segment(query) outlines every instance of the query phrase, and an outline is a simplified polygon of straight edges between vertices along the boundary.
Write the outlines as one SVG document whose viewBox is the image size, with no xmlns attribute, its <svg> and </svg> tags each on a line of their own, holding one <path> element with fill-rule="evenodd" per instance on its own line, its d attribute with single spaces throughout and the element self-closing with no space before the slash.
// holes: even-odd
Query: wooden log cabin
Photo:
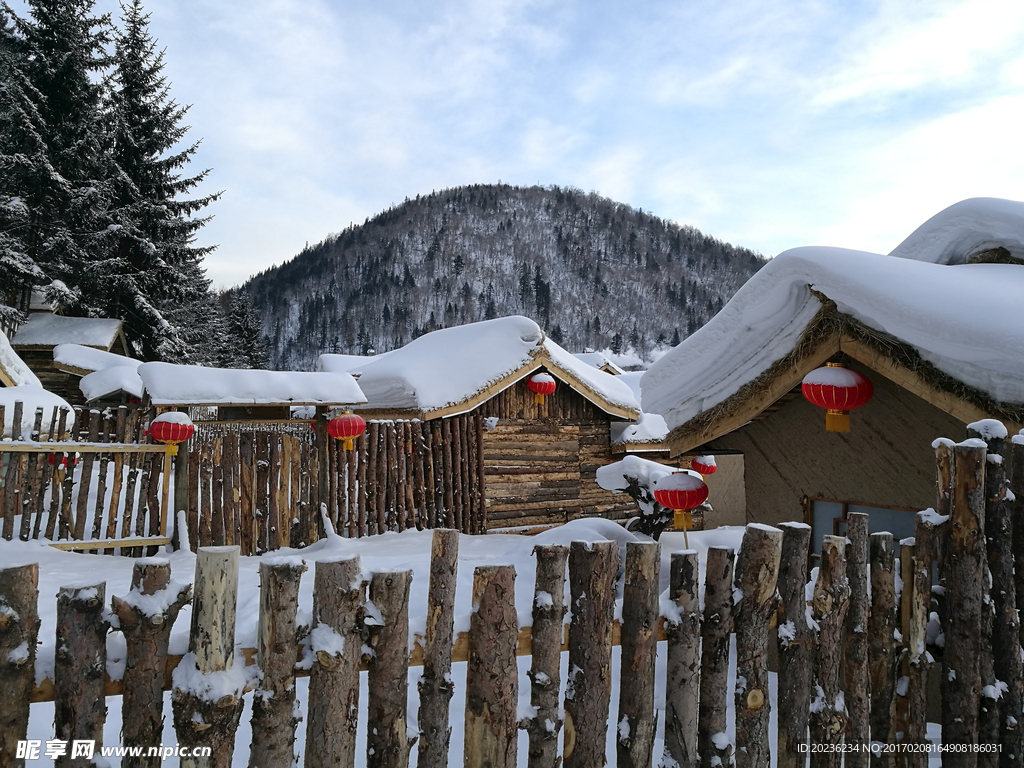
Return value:
<svg viewBox="0 0 1024 768">
<path fill-rule="evenodd" d="M 546 337 L 536 323 L 524 317 L 509 317 L 435 331 L 383 356 L 365 358 L 325 354 L 320 357 L 319 370 L 354 373 L 369 402 L 355 410 L 369 420 L 420 420 L 431 434 L 439 432 L 432 424 L 452 421 L 451 430 L 439 430 L 442 435 L 470 428 L 477 430 L 479 458 L 470 462 L 482 462 L 484 531 L 534 531 L 580 517 L 595 516 L 622 521 L 637 514 L 632 499 L 600 489 L 595 480 L 597 468 L 616 460 L 611 449 L 611 423 L 638 419 L 639 409 L 631 390 L 612 376 L 582 362 Z M 527 381 L 542 371 L 556 379 L 556 390 L 538 403 Z"/>
<path fill-rule="evenodd" d="M 1024 426 L 1024 326 L 1019 322 L 1020 298 L 1024 293 L 1024 202 L 970 199 L 935 216 L 889 255 L 820 247 L 792 249 L 774 258 L 742 288 L 714 319 L 652 366 L 642 379 L 644 406 L 663 414 L 667 423 L 666 443 L 675 454 L 694 451 L 743 456 L 746 491 L 746 521 L 774 524 L 802 516 L 812 527 L 815 552 L 825 534 L 843 534 L 849 512 L 868 513 L 871 531 L 891 531 L 897 539 L 914 535 L 915 512 L 936 505 L 935 453 L 932 444 L 939 437 L 963 441 L 967 425 L 985 419 L 999 420 L 1012 435 Z M 850 414 L 848 432 L 827 431 L 825 411 L 804 399 L 800 386 L 805 375 L 831 362 L 844 365 L 870 380 L 874 397 Z"/>
</svg>

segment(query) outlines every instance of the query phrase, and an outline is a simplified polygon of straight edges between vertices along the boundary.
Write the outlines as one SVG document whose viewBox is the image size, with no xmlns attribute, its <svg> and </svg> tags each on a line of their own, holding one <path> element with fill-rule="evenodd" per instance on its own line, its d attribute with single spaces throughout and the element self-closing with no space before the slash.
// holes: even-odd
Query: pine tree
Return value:
<svg viewBox="0 0 1024 768">
<path fill-rule="evenodd" d="M 250 295 L 243 291 L 234 291 L 230 294 L 230 301 L 227 316 L 228 343 L 233 354 L 232 364 L 222 366 L 227 367 L 258 369 L 267 369 L 269 362 L 269 352 L 266 340 L 263 334 L 262 325 L 259 315 L 255 309 Z"/>
<path fill-rule="evenodd" d="M 210 219 L 193 215 L 219 197 L 219 193 L 191 199 L 181 198 L 205 180 L 208 169 L 190 177 L 181 174 L 197 150 L 198 142 L 176 152 L 172 151 L 188 130 L 181 122 L 188 110 L 170 98 L 168 82 L 163 75 L 164 55 L 148 32 L 149 15 L 143 12 L 141 0 L 132 0 L 122 7 L 123 30 L 115 33 L 115 49 L 110 112 L 113 129 L 113 156 L 120 171 L 115 179 L 112 218 L 116 221 L 108 259 L 94 271 L 105 274 L 101 295 L 96 300 L 105 313 L 124 319 L 126 336 L 146 359 L 178 356 L 185 352 L 181 326 L 167 322 L 167 314 L 177 307 L 210 302 L 209 286 L 201 267 L 202 258 L 213 248 L 194 246 L 194 234 Z"/>
</svg>

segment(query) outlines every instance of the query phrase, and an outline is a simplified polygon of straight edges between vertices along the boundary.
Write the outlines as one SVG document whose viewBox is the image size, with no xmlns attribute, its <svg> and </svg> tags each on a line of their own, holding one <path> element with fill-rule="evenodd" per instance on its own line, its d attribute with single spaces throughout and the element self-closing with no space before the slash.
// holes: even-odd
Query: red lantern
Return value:
<svg viewBox="0 0 1024 768">
<path fill-rule="evenodd" d="M 529 389 L 535 393 L 535 403 L 543 404 L 545 396 L 554 393 L 556 386 L 556 381 L 550 374 L 542 372 L 529 378 L 527 382 Z"/>
<path fill-rule="evenodd" d="M 655 500 L 663 507 L 674 510 L 674 526 L 684 531 L 684 539 L 688 547 L 687 530 L 691 523 L 690 510 L 698 507 L 706 501 L 709 495 L 708 487 L 700 478 L 686 471 L 679 471 L 655 480 L 652 487 Z"/>
<path fill-rule="evenodd" d="M 148 432 L 157 441 L 174 445 L 188 440 L 195 433 L 195 428 L 192 422 L 184 412 L 167 412 L 156 417 L 149 426 Z"/>
<path fill-rule="evenodd" d="M 873 394 L 873 385 L 867 377 L 838 363 L 827 363 L 826 367 L 815 369 L 804 377 L 801 387 L 804 397 L 814 405 L 826 409 L 826 430 L 834 432 L 850 432 L 849 411 L 864 405 L 870 400 Z"/>
<path fill-rule="evenodd" d="M 327 431 L 330 436 L 344 441 L 343 450 L 352 450 L 354 443 L 354 439 L 363 434 L 365 430 L 365 420 L 356 414 L 346 411 L 341 415 L 330 420 L 327 425 Z"/>
<path fill-rule="evenodd" d="M 691 468 L 695 471 L 705 476 L 713 474 L 717 471 L 717 467 L 714 455 L 703 455 L 698 456 L 691 460 Z"/>
</svg>

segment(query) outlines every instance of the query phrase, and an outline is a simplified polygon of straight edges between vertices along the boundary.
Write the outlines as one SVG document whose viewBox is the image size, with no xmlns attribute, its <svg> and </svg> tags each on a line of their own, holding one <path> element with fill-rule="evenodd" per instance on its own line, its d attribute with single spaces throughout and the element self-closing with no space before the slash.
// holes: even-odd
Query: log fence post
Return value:
<svg viewBox="0 0 1024 768">
<path fill-rule="evenodd" d="M 712 547 L 708 549 L 705 573 L 704 608 L 702 627 L 700 688 L 698 714 L 698 745 L 702 768 L 713 768 L 717 765 L 731 765 L 732 749 L 725 734 L 727 730 L 728 680 L 731 639 L 734 623 L 733 583 L 735 554 L 732 548 Z"/>
<path fill-rule="evenodd" d="M 871 685 L 871 737 L 873 741 L 887 743 L 892 739 L 892 706 L 895 689 L 896 649 L 894 638 L 896 627 L 895 560 L 893 546 L 893 534 L 886 532 L 870 533 L 870 557 L 871 605 L 868 635 L 869 674 Z M 884 755 L 881 762 L 888 765 L 893 761 Z"/>
<path fill-rule="evenodd" d="M 824 535 L 817 578 L 814 588 L 812 605 L 814 619 L 819 628 L 818 656 L 816 666 L 816 695 L 811 704 L 810 728 L 811 746 L 842 745 L 847 726 L 847 715 L 841 688 L 841 666 L 843 655 L 843 632 L 849 604 L 850 587 L 847 580 L 844 537 Z M 843 761 L 842 751 L 811 751 L 810 768 L 840 768 Z"/>
<path fill-rule="evenodd" d="M 869 585 L 868 559 L 869 537 L 869 515 L 852 511 L 848 516 L 847 529 L 846 566 L 849 589 L 849 603 L 844 630 L 843 669 L 845 700 L 848 715 L 846 744 L 857 744 L 860 750 L 846 753 L 846 768 L 868 768 L 869 756 L 867 749 L 870 743 L 870 701 L 868 663 Z"/>
<path fill-rule="evenodd" d="M 16 757 L 18 741 L 27 739 L 30 707 L 30 695 L 34 686 L 35 663 L 40 622 L 38 611 L 38 563 L 0 569 L 0 701 L 5 703 L 0 719 L 0 768 L 25 768 L 25 759 Z M 0 433 L 3 425 L 2 405 L 0 406 Z"/>
<path fill-rule="evenodd" d="M 779 586 L 781 605 L 780 623 L 777 632 L 779 644 L 778 699 L 778 768 L 803 768 L 807 761 L 806 753 L 800 750 L 808 743 L 808 726 L 816 644 L 815 635 L 808 623 L 806 589 L 811 531 L 810 526 L 802 523 L 784 523 L 779 526 L 783 533 L 782 552 L 780 561 Z"/>
<path fill-rule="evenodd" d="M 680 766 L 695 767 L 701 764 L 697 745 L 700 678 L 700 653 L 701 621 L 699 604 L 698 577 L 699 562 L 696 551 L 673 552 L 670 559 L 670 575 L 669 598 L 672 602 L 672 615 L 666 618 L 667 646 L 665 722 L 665 762 L 672 760 Z M 648 651 L 653 682 L 654 650 L 653 646 Z M 645 762 L 636 761 L 633 765 L 651 765 L 649 757 Z M 629 552 L 627 548 L 627 575 Z"/>
<path fill-rule="evenodd" d="M 370 601 L 380 615 L 380 623 L 372 623 L 368 614 L 369 645 L 372 650 L 368 666 L 367 768 L 403 768 L 408 765 L 412 743 L 407 734 L 409 631 L 408 608 L 412 571 L 373 573 L 370 584 Z"/>
<path fill-rule="evenodd" d="M 657 542 L 627 542 L 626 547 L 620 644 L 620 674 L 616 745 L 617 765 L 623 768 L 646 768 L 652 764 L 655 731 L 657 723 L 654 707 L 655 667 L 659 610 L 660 547 Z M 695 750 L 697 671 L 697 658 L 699 639 L 699 619 L 694 627 L 692 620 L 684 630 L 678 623 L 675 636 L 669 643 L 667 696 L 674 693 L 675 716 L 692 722 L 692 745 Z M 689 560 L 673 557 L 671 594 L 674 599 L 687 602 L 686 608 L 695 620 L 695 604 L 686 598 L 696 590 L 696 555 Z"/>
<path fill-rule="evenodd" d="M 934 526 L 929 512 L 920 512 L 916 519 L 913 564 L 913 580 L 911 584 L 904 584 L 904 590 L 911 590 L 911 609 L 910 632 L 906 639 L 909 659 L 907 689 L 907 729 L 904 739 L 905 743 L 921 745 L 926 743 L 927 682 L 931 666 L 931 658 L 926 648 L 927 629 L 930 613 L 934 543 Z M 906 764 L 912 768 L 927 768 L 928 752 L 912 752 L 906 755 Z"/>
</svg>

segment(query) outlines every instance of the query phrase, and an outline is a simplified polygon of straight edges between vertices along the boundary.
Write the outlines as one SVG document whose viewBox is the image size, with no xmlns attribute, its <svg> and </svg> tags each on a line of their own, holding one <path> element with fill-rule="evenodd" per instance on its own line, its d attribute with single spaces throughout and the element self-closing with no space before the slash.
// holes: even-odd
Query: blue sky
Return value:
<svg viewBox="0 0 1024 768">
<path fill-rule="evenodd" d="M 460 0 L 352 2 L 323 0 L 150 0 L 151 31 L 165 49 L 174 98 L 191 106 L 189 139 L 203 139 L 196 165 L 213 169 L 208 187 L 225 191 L 200 239 L 220 246 L 208 261 L 209 275 L 224 288 L 294 255 L 304 246 L 419 193 L 467 183 L 560 184 L 592 191 L 770 255 L 798 245 L 823 244 L 888 252 L 924 220 L 949 204 L 974 195 L 1024 199 L 1024 4 L 1016 0 L 842 0 L 619 2 L 596 0 Z M 98 10 L 117 8 L 110 0 L 100 0 Z"/>
</svg>

